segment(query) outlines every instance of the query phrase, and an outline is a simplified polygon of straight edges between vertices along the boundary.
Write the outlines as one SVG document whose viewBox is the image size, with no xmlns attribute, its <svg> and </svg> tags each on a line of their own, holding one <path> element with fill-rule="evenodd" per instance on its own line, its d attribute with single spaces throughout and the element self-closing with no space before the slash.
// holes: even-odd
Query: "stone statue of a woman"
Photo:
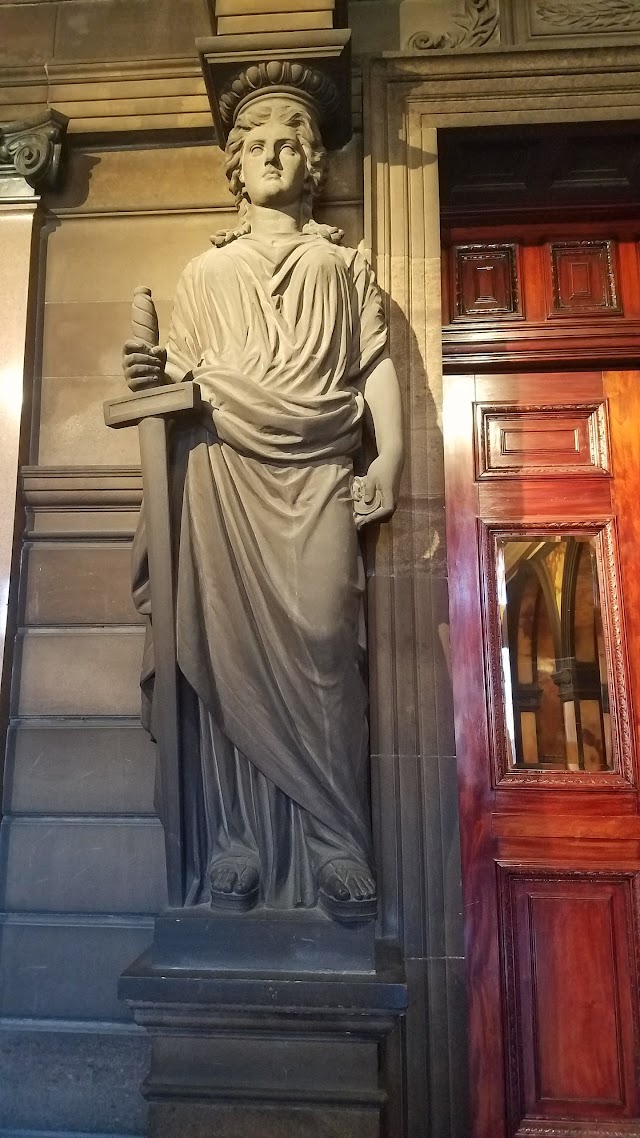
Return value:
<svg viewBox="0 0 640 1138">
<path fill-rule="evenodd" d="M 372 865 L 362 607 L 364 580 L 357 533 L 358 523 L 387 519 L 395 508 L 403 455 L 400 400 L 394 367 L 385 351 L 387 336 L 381 298 L 370 267 L 361 252 L 339 246 L 339 232 L 311 220 L 311 203 L 323 180 L 326 156 L 312 112 L 303 102 L 285 95 L 262 95 L 241 109 L 227 144 L 227 176 L 239 207 L 239 227 L 215 239 L 215 247 L 189 263 L 178 284 L 167 349 L 150 349 L 136 340 L 125 344 L 124 371 L 131 388 L 194 378 L 213 412 L 203 423 L 175 433 L 173 460 L 176 502 L 178 663 L 192 702 L 185 696 L 183 714 L 198 726 L 183 740 L 184 826 L 186 836 L 187 902 L 243 910 L 260 902 L 275 908 L 313 907 L 318 901 L 331 916 L 354 920 L 375 914 L 376 888 Z M 365 475 L 363 513 L 354 513 L 353 457 L 360 450 L 363 420 L 370 422 L 378 454 Z M 140 611 L 149 612 L 143 524 L 138 532 L 134 594 Z M 147 654 L 142 690 L 150 693 L 154 664 Z"/>
</svg>

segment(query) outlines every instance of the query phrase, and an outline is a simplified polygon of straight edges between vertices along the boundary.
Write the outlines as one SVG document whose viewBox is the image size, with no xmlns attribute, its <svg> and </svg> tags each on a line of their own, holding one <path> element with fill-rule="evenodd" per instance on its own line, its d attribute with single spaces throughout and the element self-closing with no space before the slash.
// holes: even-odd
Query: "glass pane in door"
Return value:
<svg viewBox="0 0 640 1138">
<path fill-rule="evenodd" d="M 501 637 L 502 678 L 508 741 L 509 766 L 513 769 L 539 769 L 598 772 L 614 769 L 609 702 L 609 680 L 604 642 L 595 536 L 542 535 L 523 538 L 497 538 L 496 561 Z"/>
</svg>

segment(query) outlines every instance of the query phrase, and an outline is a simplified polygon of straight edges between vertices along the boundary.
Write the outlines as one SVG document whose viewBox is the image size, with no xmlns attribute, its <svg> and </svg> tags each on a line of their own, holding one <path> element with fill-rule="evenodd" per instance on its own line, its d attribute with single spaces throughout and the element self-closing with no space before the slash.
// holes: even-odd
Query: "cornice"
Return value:
<svg viewBox="0 0 640 1138">
<path fill-rule="evenodd" d="M 385 71 L 390 78 L 405 79 L 416 76 L 426 79 L 501 78 L 531 76 L 564 76 L 601 73 L 611 75 L 640 71 L 640 44 L 634 45 L 609 45 L 593 47 L 543 49 L 527 45 L 501 46 L 475 53 L 465 53 L 446 51 L 426 55 L 423 51 L 397 51 L 383 53 L 371 62 L 376 72 Z"/>
<path fill-rule="evenodd" d="M 213 141 L 216 136 L 208 97 L 198 58 L 190 56 L 151 60 L 126 61 L 115 63 L 50 64 L 46 67 L 20 68 L 0 68 L 0 116 L 7 118 L 26 118 L 52 106 L 69 118 L 68 136 L 114 136 L 118 134 L 164 132 L 196 133 Z M 352 118 L 355 126 L 360 118 L 360 66 L 353 67 Z"/>
<path fill-rule="evenodd" d="M 29 68 L 0 68 L 0 104 L 4 117 L 20 118 L 52 106 L 69 118 L 69 135 L 111 133 L 126 130 L 144 131 L 159 129 L 207 129 L 213 133 L 209 104 L 197 56 L 164 59 L 85 63 L 55 63 Z"/>
<path fill-rule="evenodd" d="M 155 131 L 206 131 L 213 140 L 214 134 L 206 88 L 197 56 L 112 63 L 51 64 L 30 68 L 0 68 L 0 114 L 7 119 L 26 119 L 51 107 L 69 118 L 69 136 Z M 634 85 L 640 72 L 640 44 L 573 48 L 541 48 L 537 46 L 489 46 L 473 53 L 456 50 L 388 52 L 369 59 L 373 72 L 391 83 L 418 82 L 440 87 L 445 82 L 537 78 L 548 88 L 550 80 L 581 75 L 602 77 L 594 90 L 619 88 L 623 93 Z M 354 74 L 359 74 L 361 61 L 357 59 Z"/>
</svg>

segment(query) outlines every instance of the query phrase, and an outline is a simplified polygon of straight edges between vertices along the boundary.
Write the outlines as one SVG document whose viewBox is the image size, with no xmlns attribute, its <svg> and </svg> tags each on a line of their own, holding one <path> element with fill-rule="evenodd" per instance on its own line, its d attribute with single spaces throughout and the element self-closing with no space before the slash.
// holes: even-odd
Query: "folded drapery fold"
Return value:
<svg viewBox="0 0 640 1138">
<path fill-rule="evenodd" d="M 212 408 L 212 422 L 176 428 L 172 444 L 174 532 L 179 535 L 176 550 L 178 664 L 200 704 L 199 757 L 185 762 L 184 810 L 198 816 L 198 850 L 189 851 L 191 900 L 206 898 L 206 866 L 224 849 L 254 849 L 262 867 L 262 896 L 269 904 L 314 904 L 316 870 L 335 853 L 370 863 L 366 705 L 363 677 L 363 577 L 351 496 L 352 458 L 360 443 L 363 398 L 357 384 L 362 373 L 385 348 L 386 334 L 380 296 L 371 271 L 361 253 L 336 247 L 321 237 L 296 235 L 265 246 L 248 235 L 221 249 L 211 250 L 188 266 L 179 284 L 168 344 L 167 372 L 176 382 L 191 372 Z M 135 543 L 134 597 L 141 611 L 149 611 L 143 521 Z M 149 640 L 142 688 L 148 690 L 154 668 Z"/>
</svg>

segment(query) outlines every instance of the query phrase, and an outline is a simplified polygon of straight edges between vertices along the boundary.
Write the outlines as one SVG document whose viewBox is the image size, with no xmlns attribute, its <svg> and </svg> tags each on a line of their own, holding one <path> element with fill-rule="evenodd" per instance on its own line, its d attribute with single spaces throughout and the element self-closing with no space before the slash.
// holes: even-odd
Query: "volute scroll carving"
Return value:
<svg viewBox="0 0 640 1138">
<path fill-rule="evenodd" d="M 54 110 L 49 110 L 28 121 L 14 121 L 0 126 L 0 164 L 13 167 L 16 174 L 24 179 L 33 188 L 53 188 L 57 183 L 61 170 L 63 151 L 63 142 L 68 122 L 66 116 Z"/>
</svg>

